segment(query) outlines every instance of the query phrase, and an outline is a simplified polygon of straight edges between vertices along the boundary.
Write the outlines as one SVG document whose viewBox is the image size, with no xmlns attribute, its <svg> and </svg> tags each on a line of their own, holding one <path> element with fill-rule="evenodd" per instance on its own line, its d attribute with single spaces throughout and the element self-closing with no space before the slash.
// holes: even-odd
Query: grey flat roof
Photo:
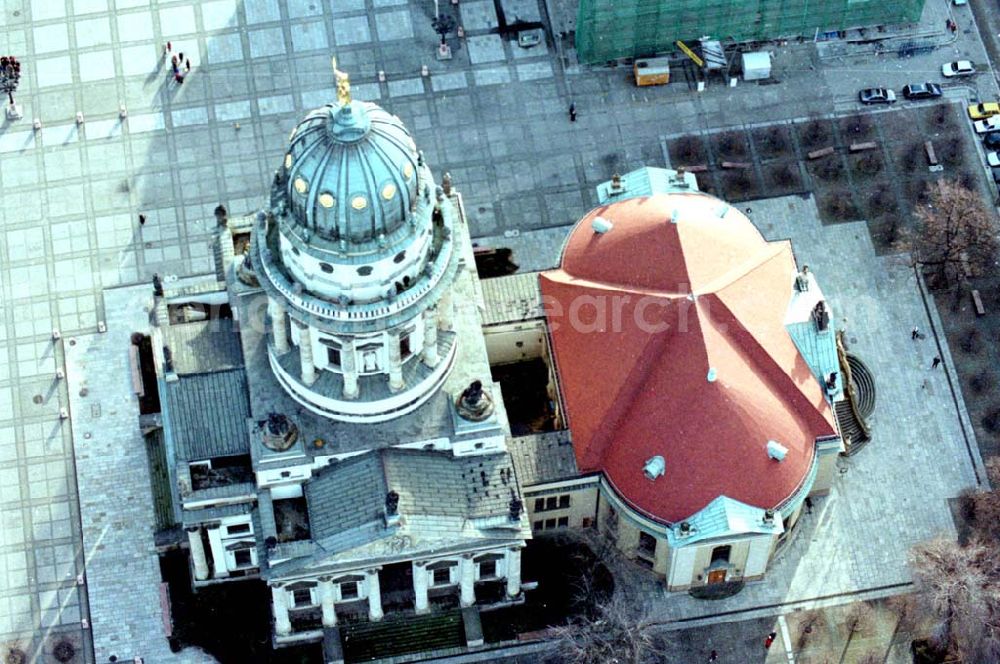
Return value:
<svg viewBox="0 0 1000 664">
<path fill-rule="evenodd" d="M 525 272 L 501 277 L 486 279 L 480 282 L 484 299 L 483 322 L 485 326 L 543 318 L 544 314 L 538 276 L 539 272 Z"/>
<path fill-rule="evenodd" d="M 563 430 L 518 437 L 508 440 L 508 448 L 521 484 L 526 489 L 535 484 L 577 477 L 580 473 L 577 467 L 569 430 Z"/>
<path fill-rule="evenodd" d="M 170 348 L 174 371 L 178 374 L 206 373 L 244 366 L 239 336 L 235 330 L 232 319 L 213 319 L 205 321 L 173 324 L 163 327 L 164 345 Z"/>
<path fill-rule="evenodd" d="M 178 459 L 189 461 L 245 454 L 249 454 L 249 439 L 247 423 L 250 413 L 247 397 L 248 388 L 246 374 L 242 368 L 225 371 L 181 376 L 177 380 L 166 383 L 170 431 L 176 447 Z"/>
</svg>

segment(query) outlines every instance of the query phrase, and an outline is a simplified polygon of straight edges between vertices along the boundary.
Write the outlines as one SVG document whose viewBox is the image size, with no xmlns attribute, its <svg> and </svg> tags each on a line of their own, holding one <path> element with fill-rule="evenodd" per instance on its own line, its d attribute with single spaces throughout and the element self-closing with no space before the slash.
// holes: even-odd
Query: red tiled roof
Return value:
<svg viewBox="0 0 1000 664">
<path fill-rule="evenodd" d="M 580 471 L 603 471 L 625 500 L 656 518 L 673 523 L 691 516 L 721 494 L 761 508 L 773 508 L 794 493 L 809 471 L 817 438 L 835 434 L 833 414 L 818 383 L 783 325 L 796 269 L 789 242 L 766 242 L 748 219 L 733 207 L 720 219 L 721 202 L 704 194 L 660 194 L 646 198 L 629 199 L 592 210 L 572 232 L 564 250 L 561 268 L 542 274 L 541 283 L 560 382 Z M 665 457 L 666 474 L 652 482 L 642 474 L 645 461 L 656 454 Z M 767 457 L 767 440 L 775 440 L 789 449 L 781 463 Z M 609 233 L 595 234 L 590 224 L 597 215 L 614 223 Z M 713 383 L 707 380 L 710 368 L 717 374 Z"/>
</svg>

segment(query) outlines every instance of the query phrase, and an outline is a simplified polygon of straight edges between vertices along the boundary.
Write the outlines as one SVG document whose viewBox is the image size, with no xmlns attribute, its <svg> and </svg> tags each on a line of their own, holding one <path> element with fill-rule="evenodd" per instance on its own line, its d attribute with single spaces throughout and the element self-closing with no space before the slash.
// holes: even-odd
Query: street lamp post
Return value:
<svg viewBox="0 0 1000 664">
<path fill-rule="evenodd" d="M 10 120 L 17 120 L 23 117 L 20 109 L 15 102 L 13 95 L 19 85 L 21 64 L 14 56 L 0 56 L 0 91 L 7 94 L 9 103 L 6 109 L 6 117 Z"/>
<path fill-rule="evenodd" d="M 446 41 L 446 37 L 455 27 L 457 23 L 453 17 L 444 15 L 439 12 L 439 1 L 435 0 L 435 19 L 431 22 L 435 32 L 439 34 L 441 39 L 437 52 L 437 59 L 442 60 L 451 59 L 452 55 L 451 50 Z"/>
</svg>

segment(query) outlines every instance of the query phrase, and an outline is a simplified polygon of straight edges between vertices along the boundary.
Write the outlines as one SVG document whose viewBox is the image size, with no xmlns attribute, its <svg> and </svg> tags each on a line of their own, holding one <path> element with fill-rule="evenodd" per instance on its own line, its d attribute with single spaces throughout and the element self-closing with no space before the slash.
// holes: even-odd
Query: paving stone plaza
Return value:
<svg viewBox="0 0 1000 664">
<path fill-rule="evenodd" d="M 144 469 L 125 478 L 139 452 L 134 433 L 108 425 L 101 458 L 77 445 L 102 410 L 109 419 L 130 417 L 120 389 L 125 360 L 79 373 L 84 345 L 67 349 L 68 339 L 94 335 L 105 320 L 103 289 L 212 269 L 208 237 L 219 202 L 238 215 L 260 207 L 291 127 L 309 110 L 335 98 L 330 56 L 351 75 L 355 98 L 377 101 L 402 118 L 438 175 L 449 170 L 466 200 L 473 234 L 486 244 L 501 242 L 505 232 L 551 229 L 574 221 L 594 202 L 593 186 L 617 171 L 665 163 L 659 136 L 733 122 L 731 108 L 756 108 L 754 121 L 797 117 L 846 105 L 861 82 L 902 84 L 955 52 L 984 60 L 978 37 L 964 33 L 938 53 L 910 60 L 904 72 L 895 61 L 858 67 L 847 59 L 824 65 L 802 48 L 775 49 L 783 86 L 724 88 L 718 83 L 699 98 L 683 87 L 647 92 L 632 87 L 625 69 L 589 72 L 561 66 L 562 46 L 549 41 L 526 50 L 494 33 L 497 18 L 492 1 L 474 0 L 453 7 L 468 38 L 453 41 L 454 60 L 434 59 L 433 2 L 376 0 L 4 0 L 0 6 L 0 51 L 16 54 L 25 65 L 17 99 L 25 118 L 0 125 L 0 645 L 17 645 L 46 660 L 55 637 L 67 637 L 89 652 L 91 628 L 104 630 L 97 652 L 146 657 L 146 662 L 166 662 L 157 588 L 131 586 L 137 578 L 157 582 L 150 510 L 140 504 Z M 785 582 L 750 588 L 723 607 L 740 609 L 906 582 L 904 554 L 907 544 L 951 527 L 944 500 L 976 481 L 944 373 L 928 374 L 932 346 L 912 347 L 907 330 L 931 327 L 914 281 L 868 253 L 862 227 L 806 228 L 795 250 L 800 259 L 823 267 L 830 298 L 880 380 L 880 409 L 875 425 L 896 437 L 852 460 L 825 512 L 818 510 L 810 555 Z M 162 51 L 167 40 L 194 65 L 182 86 L 174 83 Z M 508 12 L 528 21 L 550 20 L 542 0 L 519 0 Z M 552 242 L 532 261 L 543 267 L 562 231 L 541 230 Z M 981 89 L 948 91 L 953 98 L 995 90 L 995 80 L 981 78 Z M 664 601 L 663 610 L 679 616 L 692 608 L 687 600 Z M 924 22 L 941 27 L 946 9 L 928 6 Z M 768 207 L 754 203 L 754 221 L 767 218 Z M 796 216 L 775 211 L 776 223 L 795 223 Z M 576 124 L 566 118 L 570 102 L 581 112 Z M 96 395 L 84 399 L 78 391 L 85 383 Z M 778 566 L 795 567 L 794 550 Z M 111 335 L 85 346 L 112 344 Z M 80 507 L 98 512 L 81 520 Z"/>
</svg>

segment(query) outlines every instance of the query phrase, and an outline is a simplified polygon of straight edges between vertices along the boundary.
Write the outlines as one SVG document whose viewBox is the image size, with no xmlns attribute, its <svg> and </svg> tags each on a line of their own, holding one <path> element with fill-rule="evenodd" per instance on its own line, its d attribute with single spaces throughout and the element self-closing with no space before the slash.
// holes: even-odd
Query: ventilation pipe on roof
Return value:
<svg viewBox="0 0 1000 664">
<path fill-rule="evenodd" d="M 708 383 L 714 383 L 717 378 L 717 373 L 716 368 L 712 367 L 708 369 L 707 378 Z"/>
<path fill-rule="evenodd" d="M 593 218 L 591 225 L 594 232 L 598 234 L 605 234 L 613 228 L 612 222 L 600 216 Z"/>
<path fill-rule="evenodd" d="M 797 291 L 801 292 L 805 292 L 809 290 L 809 281 L 808 277 L 809 273 L 809 269 L 808 265 L 804 265 L 801 271 L 796 275 L 795 286 Z"/>
<path fill-rule="evenodd" d="M 776 441 L 770 439 L 767 444 L 767 453 L 770 458 L 780 462 L 784 459 L 787 453 L 787 448 Z"/>
<path fill-rule="evenodd" d="M 665 471 L 665 459 L 661 456 L 657 455 L 647 460 L 644 465 L 643 472 L 647 479 L 654 480 L 658 477 L 663 475 Z"/>
</svg>

